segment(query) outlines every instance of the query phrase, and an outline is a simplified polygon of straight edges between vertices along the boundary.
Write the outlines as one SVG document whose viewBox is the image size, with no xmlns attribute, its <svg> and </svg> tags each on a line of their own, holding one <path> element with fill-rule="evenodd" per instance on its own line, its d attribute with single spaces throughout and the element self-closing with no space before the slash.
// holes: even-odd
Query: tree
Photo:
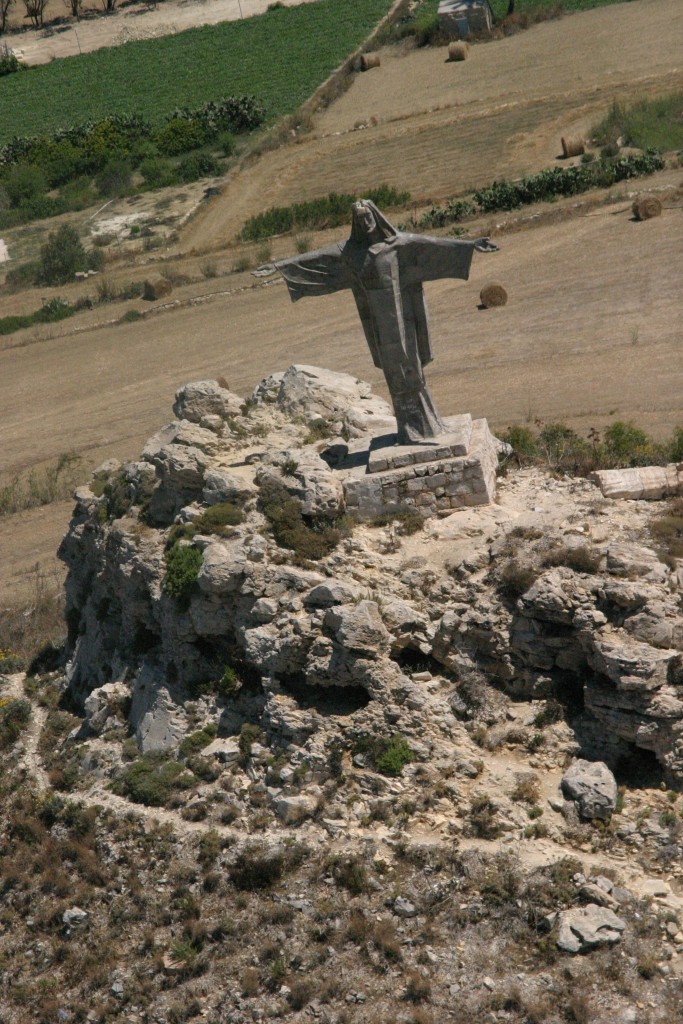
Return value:
<svg viewBox="0 0 683 1024">
<path fill-rule="evenodd" d="M 40 262 L 40 277 L 41 283 L 52 285 L 63 284 L 73 279 L 76 272 L 86 270 L 88 266 L 88 258 L 77 231 L 72 225 L 64 224 L 55 232 L 50 233 L 47 241 L 41 249 Z"/>
<path fill-rule="evenodd" d="M 118 0 L 102 0 L 103 9 L 105 13 L 112 13 L 115 9 L 117 5 Z"/>
<path fill-rule="evenodd" d="M 24 4 L 26 11 L 26 16 L 29 17 L 35 28 L 42 27 L 44 18 L 44 12 L 47 5 L 47 0 L 24 0 Z"/>
<path fill-rule="evenodd" d="M 72 16 L 79 20 L 81 12 L 82 12 L 83 0 L 64 0 L 65 6 L 70 12 Z"/>
<path fill-rule="evenodd" d="M 0 35 L 6 31 L 10 10 L 14 3 L 14 0 L 0 0 Z"/>
</svg>

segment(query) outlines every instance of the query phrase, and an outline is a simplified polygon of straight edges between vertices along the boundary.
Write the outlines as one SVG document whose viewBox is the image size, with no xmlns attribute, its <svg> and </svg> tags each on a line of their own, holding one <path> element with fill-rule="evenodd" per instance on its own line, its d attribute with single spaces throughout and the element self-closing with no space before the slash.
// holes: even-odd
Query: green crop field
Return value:
<svg viewBox="0 0 683 1024">
<path fill-rule="evenodd" d="M 198 28 L 167 37 L 135 42 L 53 62 L 0 78 L 0 145 L 13 136 L 40 133 L 114 113 L 137 112 L 156 123 L 177 106 L 195 107 L 229 95 L 256 94 L 265 104 L 269 121 L 296 109 L 365 37 L 390 7 L 390 0 L 320 0 L 297 7 L 278 9 L 248 19 Z"/>
</svg>

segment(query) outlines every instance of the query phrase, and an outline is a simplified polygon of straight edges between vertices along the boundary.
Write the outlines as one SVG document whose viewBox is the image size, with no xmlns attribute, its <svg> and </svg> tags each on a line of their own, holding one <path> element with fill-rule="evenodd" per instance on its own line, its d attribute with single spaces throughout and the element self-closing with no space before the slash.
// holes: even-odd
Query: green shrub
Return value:
<svg viewBox="0 0 683 1024">
<path fill-rule="evenodd" d="M 163 586 L 164 592 L 174 599 L 180 609 L 186 610 L 189 605 L 191 594 L 197 581 L 202 563 L 202 552 L 193 546 L 185 544 L 176 544 L 165 554 L 166 568 L 166 573 Z"/>
<path fill-rule="evenodd" d="M 24 699 L 2 698 L 0 702 L 0 749 L 6 749 L 12 746 L 20 736 L 29 721 L 31 712 L 31 706 L 29 701 Z"/>
<path fill-rule="evenodd" d="M 62 284 L 72 280 L 76 272 L 87 269 L 88 261 L 86 253 L 75 228 L 68 224 L 64 224 L 55 232 L 51 232 L 46 243 L 41 247 L 40 262 L 40 279 L 42 283 L 51 285 Z"/>
<path fill-rule="evenodd" d="M 159 151 L 166 156 L 176 156 L 201 147 L 206 140 L 205 130 L 201 123 L 188 119 L 175 117 L 167 121 L 165 125 L 156 132 L 154 138 Z"/>
<path fill-rule="evenodd" d="M 251 750 L 253 743 L 260 742 L 263 738 L 263 734 L 261 728 L 254 723 L 244 722 L 241 727 L 238 741 L 242 763 L 245 764 L 251 756 Z"/>
<path fill-rule="evenodd" d="M 334 549 L 344 534 L 344 530 L 338 523 L 325 519 L 320 519 L 313 525 L 308 525 L 303 516 L 301 502 L 290 495 L 286 488 L 277 483 L 267 482 L 260 488 L 258 506 L 268 520 L 275 540 L 282 547 L 292 550 L 298 562 L 316 561 L 322 559 Z"/>
<path fill-rule="evenodd" d="M 217 534 L 221 536 L 228 536 L 233 532 L 231 528 L 242 523 L 244 517 L 241 508 L 231 502 L 223 502 L 209 507 L 191 524 L 197 532 L 203 534 Z"/>
<path fill-rule="evenodd" d="M 180 762 L 168 759 L 166 753 L 160 752 L 144 755 L 124 769 L 117 777 L 112 786 L 115 793 L 125 796 L 136 802 L 151 806 L 165 806 L 176 792 L 190 789 L 196 781 Z"/>
<path fill-rule="evenodd" d="M 414 755 L 405 737 L 400 733 L 396 733 L 389 737 L 362 737 L 354 743 L 353 754 L 359 753 L 369 757 L 377 770 L 383 774 L 390 776 L 396 776 L 400 775 L 404 767 L 414 759 Z"/>
<path fill-rule="evenodd" d="M 132 177 L 132 166 L 126 159 L 115 159 L 109 161 L 99 173 L 96 178 L 96 185 L 101 195 L 105 197 L 117 197 L 125 194 L 129 191 Z"/>
<path fill-rule="evenodd" d="M 146 185 L 152 188 L 158 188 L 167 187 L 176 184 L 178 180 L 176 169 L 170 161 L 157 157 L 149 157 L 141 162 L 139 169 Z"/>
<path fill-rule="evenodd" d="M 234 134 L 228 130 L 220 134 L 216 140 L 218 147 L 224 156 L 227 157 L 231 156 L 236 151 L 237 141 Z"/>
<path fill-rule="evenodd" d="M 182 742 L 179 749 L 182 756 L 186 758 L 198 753 L 215 739 L 217 732 L 216 726 L 211 722 L 200 730 L 190 734 L 185 737 Z"/>
<path fill-rule="evenodd" d="M 19 207 L 28 203 L 46 192 L 48 185 L 47 177 L 39 167 L 28 163 L 20 163 L 10 169 L 3 179 L 3 185 L 9 197 L 12 207 Z"/>
<path fill-rule="evenodd" d="M 193 153 L 182 160 L 178 166 L 177 171 L 178 177 L 180 181 L 188 183 L 204 177 L 211 177 L 220 175 L 222 172 L 222 168 L 219 162 L 212 156 L 206 153 Z"/>
<path fill-rule="evenodd" d="M 15 73 L 26 68 L 26 65 L 22 64 L 11 49 L 4 43 L 0 48 L 0 77 Z"/>
</svg>

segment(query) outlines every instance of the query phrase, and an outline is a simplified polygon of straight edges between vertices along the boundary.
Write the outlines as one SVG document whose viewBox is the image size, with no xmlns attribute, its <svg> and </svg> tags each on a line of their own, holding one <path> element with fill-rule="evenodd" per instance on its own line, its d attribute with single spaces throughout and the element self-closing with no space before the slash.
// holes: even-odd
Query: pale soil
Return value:
<svg viewBox="0 0 683 1024">
<path fill-rule="evenodd" d="M 155 38 L 178 33 L 201 25 L 214 24 L 262 14 L 272 0 L 170 0 L 160 3 L 156 9 L 150 9 L 145 3 L 133 2 L 122 5 L 113 14 L 103 15 L 102 7 L 86 5 L 80 22 L 68 15 L 63 0 L 49 0 L 45 13 L 45 27 L 41 29 L 26 28 L 23 3 L 16 2 L 10 21 L 11 32 L 7 35 L 7 43 L 21 60 L 30 65 L 45 63 L 55 59 L 122 44 L 135 40 Z M 287 0 L 288 7 L 315 0 Z"/>
<path fill-rule="evenodd" d="M 416 204 L 458 194 L 501 177 L 514 178 L 553 164 L 561 152 L 560 136 L 585 135 L 609 108 L 614 98 L 629 99 L 673 90 L 679 86 L 683 37 L 683 5 L 664 0 L 643 0 L 602 8 L 543 23 L 502 41 L 472 46 L 467 62 L 449 63 L 445 47 L 409 50 L 393 47 L 380 50 L 382 67 L 357 76 L 348 91 L 314 119 L 312 132 L 298 135 L 297 144 L 267 153 L 240 173 L 228 175 L 223 194 L 210 202 L 181 234 L 180 251 L 222 246 L 238 233 L 247 217 L 275 205 L 284 205 L 336 191 L 361 191 L 384 182 L 410 191 Z"/>
</svg>

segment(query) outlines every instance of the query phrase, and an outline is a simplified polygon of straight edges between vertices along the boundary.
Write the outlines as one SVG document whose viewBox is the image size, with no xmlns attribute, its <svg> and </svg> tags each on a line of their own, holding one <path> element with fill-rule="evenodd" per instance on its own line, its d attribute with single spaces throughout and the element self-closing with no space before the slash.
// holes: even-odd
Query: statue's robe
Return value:
<svg viewBox="0 0 683 1024">
<path fill-rule="evenodd" d="M 423 369 L 433 358 L 422 282 L 446 278 L 468 279 L 475 242 L 447 239 L 397 232 L 392 238 L 370 245 L 353 239 L 274 263 L 287 283 L 292 302 L 311 295 L 325 295 L 345 289 L 352 291 L 375 366 L 384 372 L 398 424 L 399 442 L 411 443 L 437 436 L 446 430 L 436 411 L 424 378 Z"/>
</svg>

